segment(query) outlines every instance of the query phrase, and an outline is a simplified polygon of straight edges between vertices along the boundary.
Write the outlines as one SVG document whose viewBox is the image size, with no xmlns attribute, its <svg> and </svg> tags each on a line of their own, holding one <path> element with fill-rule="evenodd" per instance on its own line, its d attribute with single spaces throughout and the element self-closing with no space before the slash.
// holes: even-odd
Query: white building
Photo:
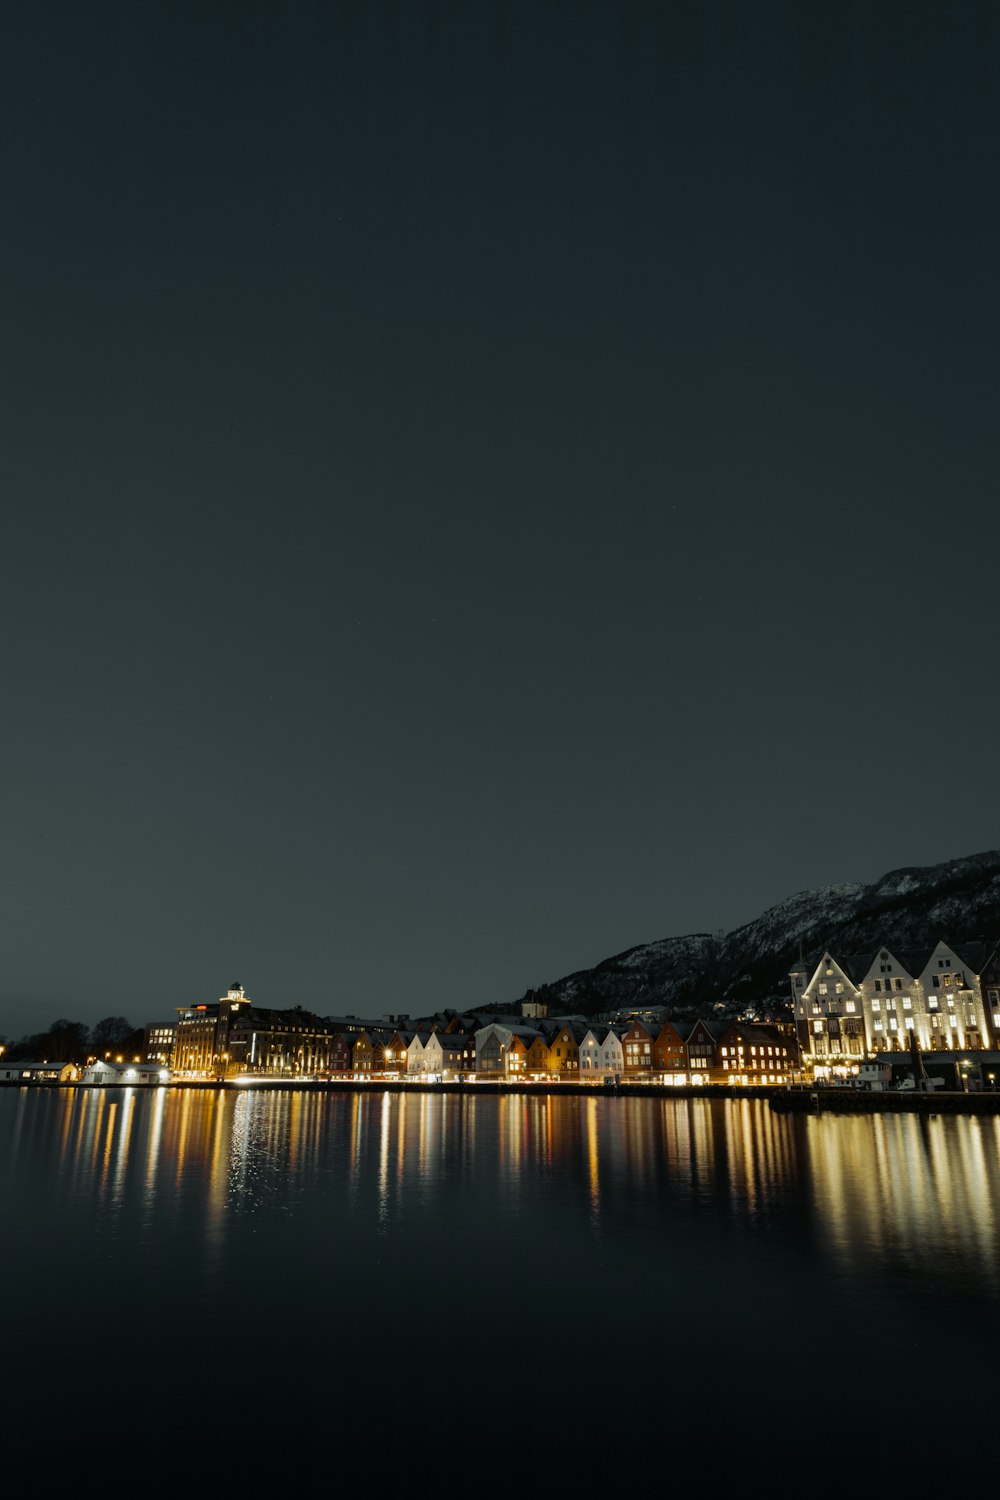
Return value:
<svg viewBox="0 0 1000 1500">
<path fill-rule="evenodd" d="M 0 1081 L 31 1083 L 36 1082 L 75 1082 L 79 1080 L 80 1070 L 76 1064 L 68 1062 L 24 1061 L 5 1063 L 0 1068 Z"/>
<path fill-rule="evenodd" d="M 443 1079 L 453 1079 L 458 1074 L 475 1072 L 475 1046 L 472 1038 L 460 1033 L 433 1032 L 425 1040 L 421 1062 L 423 1073 Z M 408 1063 L 408 1075 L 412 1073 L 412 1064 Z M 412 1060 L 413 1049 L 411 1044 L 410 1055 Z"/>
<path fill-rule="evenodd" d="M 871 1048 L 866 1032 L 862 992 L 857 972 L 849 960 L 837 960 L 827 951 L 811 974 L 803 963 L 790 972 L 797 1034 L 803 1059 L 810 1062 L 815 1072 L 844 1071 L 857 1067 Z"/>
<path fill-rule="evenodd" d="M 579 1073 L 581 1082 L 602 1082 L 605 1072 L 601 1056 L 601 1036 L 592 1029 L 588 1029 L 579 1043 Z"/>
<path fill-rule="evenodd" d="M 908 1052 L 914 1044 L 921 1051 L 978 1050 L 993 1044 L 980 978 L 986 963 L 986 951 L 981 943 L 950 945 L 940 940 L 931 949 L 909 950 L 881 947 L 872 954 L 836 958 L 828 951 L 813 970 L 801 962 L 789 972 L 796 1026 L 803 1055 L 818 1073 L 855 1071 L 865 1055 L 881 1052 Z"/>
<path fill-rule="evenodd" d="M 170 1071 L 158 1064 L 142 1063 L 117 1063 L 113 1061 L 97 1060 L 87 1065 L 83 1077 L 84 1084 L 100 1086 L 153 1086 L 170 1081 Z"/>
<path fill-rule="evenodd" d="M 410 1041 L 407 1049 L 406 1072 L 405 1078 L 409 1079 L 422 1077 L 431 1071 L 427 1063 L 425 1044 L 425 1039 L 420 1033 L 416 1033 Z"/>
<path fill-rule="evenodd" d="M 624 1070 L 624 1048 L 622 1037 L 608 1025 L 603 1024 L 587 1030 L 579 1045 L 579 1067 L 580 1081 L 602 1083 L 608 1078 L 620 1077 Z"/>
</svg>

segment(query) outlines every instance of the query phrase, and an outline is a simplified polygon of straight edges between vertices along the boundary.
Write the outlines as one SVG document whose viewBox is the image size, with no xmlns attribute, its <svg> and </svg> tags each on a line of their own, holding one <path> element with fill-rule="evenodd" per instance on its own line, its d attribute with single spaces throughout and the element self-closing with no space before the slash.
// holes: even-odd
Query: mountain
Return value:
<svg viewBox="0 0 1000 1500">
<path fill-rule="evenodd" d="M 528 993 L 547 1002 L 551 1011 L 590 1015 L 619 1008 L 664 1005 L 678 1013 L 698 1011 L 721 1003 L 728 1009 L 771 1009 L 789 996 L 788 970 L 803 956 L 807 964 L 816 962 L 827 948 L 839 955 L 873 952 L 884 944 L 898 949 L 930 947 L 940 938 L 953 943 L 979 939 L 989 944 L 1000 937 L 1000 850 L 993 850 L 932 866 L 897 869 L 871 884 L 846 883 L 795 894 L 721 938 L 702 933 L 645 943 Z"/>
</svg>

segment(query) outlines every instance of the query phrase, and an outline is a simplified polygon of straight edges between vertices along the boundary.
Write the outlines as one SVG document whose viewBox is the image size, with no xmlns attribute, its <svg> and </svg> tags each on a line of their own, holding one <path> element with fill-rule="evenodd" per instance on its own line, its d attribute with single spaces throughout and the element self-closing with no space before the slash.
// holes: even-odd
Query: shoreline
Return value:
<svg viewBox="0 0 1000 1500">
<path fill-rule="evenodd" d="M 954 1091 L 866 1091 L 853 1089 L 712 1084 L 701 1086 L 669 1086 L 640 1083 L 603 1084 L 502 1082 L 498 1080 L 431 1082 L 380 1080 L 310 1080 L 252 1078 L 247 1080 L 225 1079 L 180 1079 L 162 1083 L 125 1085 L 46 1080 L 0 1080 L 0 1089 L 119 1091 L 127 1086 L 148 1093 L 160 1089 L 244 1092 L 294 1092 L 370 1094 L 426 1094 L 556 1096 L 578 1099 L 593 1097 L 676 1099 L 765 1100 L 775 1112 L 785 1114 L 861 1114 L 890 1113 L 1000 1115 L 1000 1091 L 969 1093 Z"/>
</svg>

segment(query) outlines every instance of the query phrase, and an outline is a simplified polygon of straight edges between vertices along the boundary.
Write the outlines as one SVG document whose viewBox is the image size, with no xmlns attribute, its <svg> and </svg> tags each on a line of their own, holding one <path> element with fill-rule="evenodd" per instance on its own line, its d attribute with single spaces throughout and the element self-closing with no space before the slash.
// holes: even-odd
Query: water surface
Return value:
<svg viewBox="0 0 1000 1500">
<path fill-rule="evenodd" d="M 0 1197 L 9 1430 L 53 1456 L 114 1442 L 122 1453 L 168 1452 L 194 1465 L 276 1462 L 289 1452 L 336 1455 L 373 1443 L 381 1463 L 414 1467 L 414 1454 L 457 1450 L 446 1474 L 475 1463 L 483 1429 L 501 1427 L 513 1466 L 660 1473 L 678 1442 L 708 1474 L 739 1471 L 749 1433 L 789 1466 L 829 1465 L 829 1444 L 874 1475 L 952 1477 L 959 1430 L 964 1474 L 976 1473 L 991 1430 L 999 1303 L 1000 1119 L 774 1116 L 764 1102 L 637 1098 L 174 1090 L 0 1090 Z"/>
</svg>

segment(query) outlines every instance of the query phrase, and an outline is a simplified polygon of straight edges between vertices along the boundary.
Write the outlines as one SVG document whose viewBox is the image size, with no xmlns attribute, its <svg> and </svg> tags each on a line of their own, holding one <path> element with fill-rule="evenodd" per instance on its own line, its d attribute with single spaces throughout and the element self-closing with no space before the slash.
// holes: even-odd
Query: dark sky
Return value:
<svg viewBox="0 0 1000 1500">
<path fill-rule="evenodd" d="M 1000 845 L 996 798 L 998 186 L 1000 18 L 993 3 L 510 2 L 66 3 L 11 6 L 0 50 L 4 150 L 0 604 L 4 613 L 1 1032 L 121 1012 L 140 1023 L 241 981 L 258 1002 L 364 1015 L 501 1001 L 642 940 L 739 924 L 793 891 Z"/>
</svg>

